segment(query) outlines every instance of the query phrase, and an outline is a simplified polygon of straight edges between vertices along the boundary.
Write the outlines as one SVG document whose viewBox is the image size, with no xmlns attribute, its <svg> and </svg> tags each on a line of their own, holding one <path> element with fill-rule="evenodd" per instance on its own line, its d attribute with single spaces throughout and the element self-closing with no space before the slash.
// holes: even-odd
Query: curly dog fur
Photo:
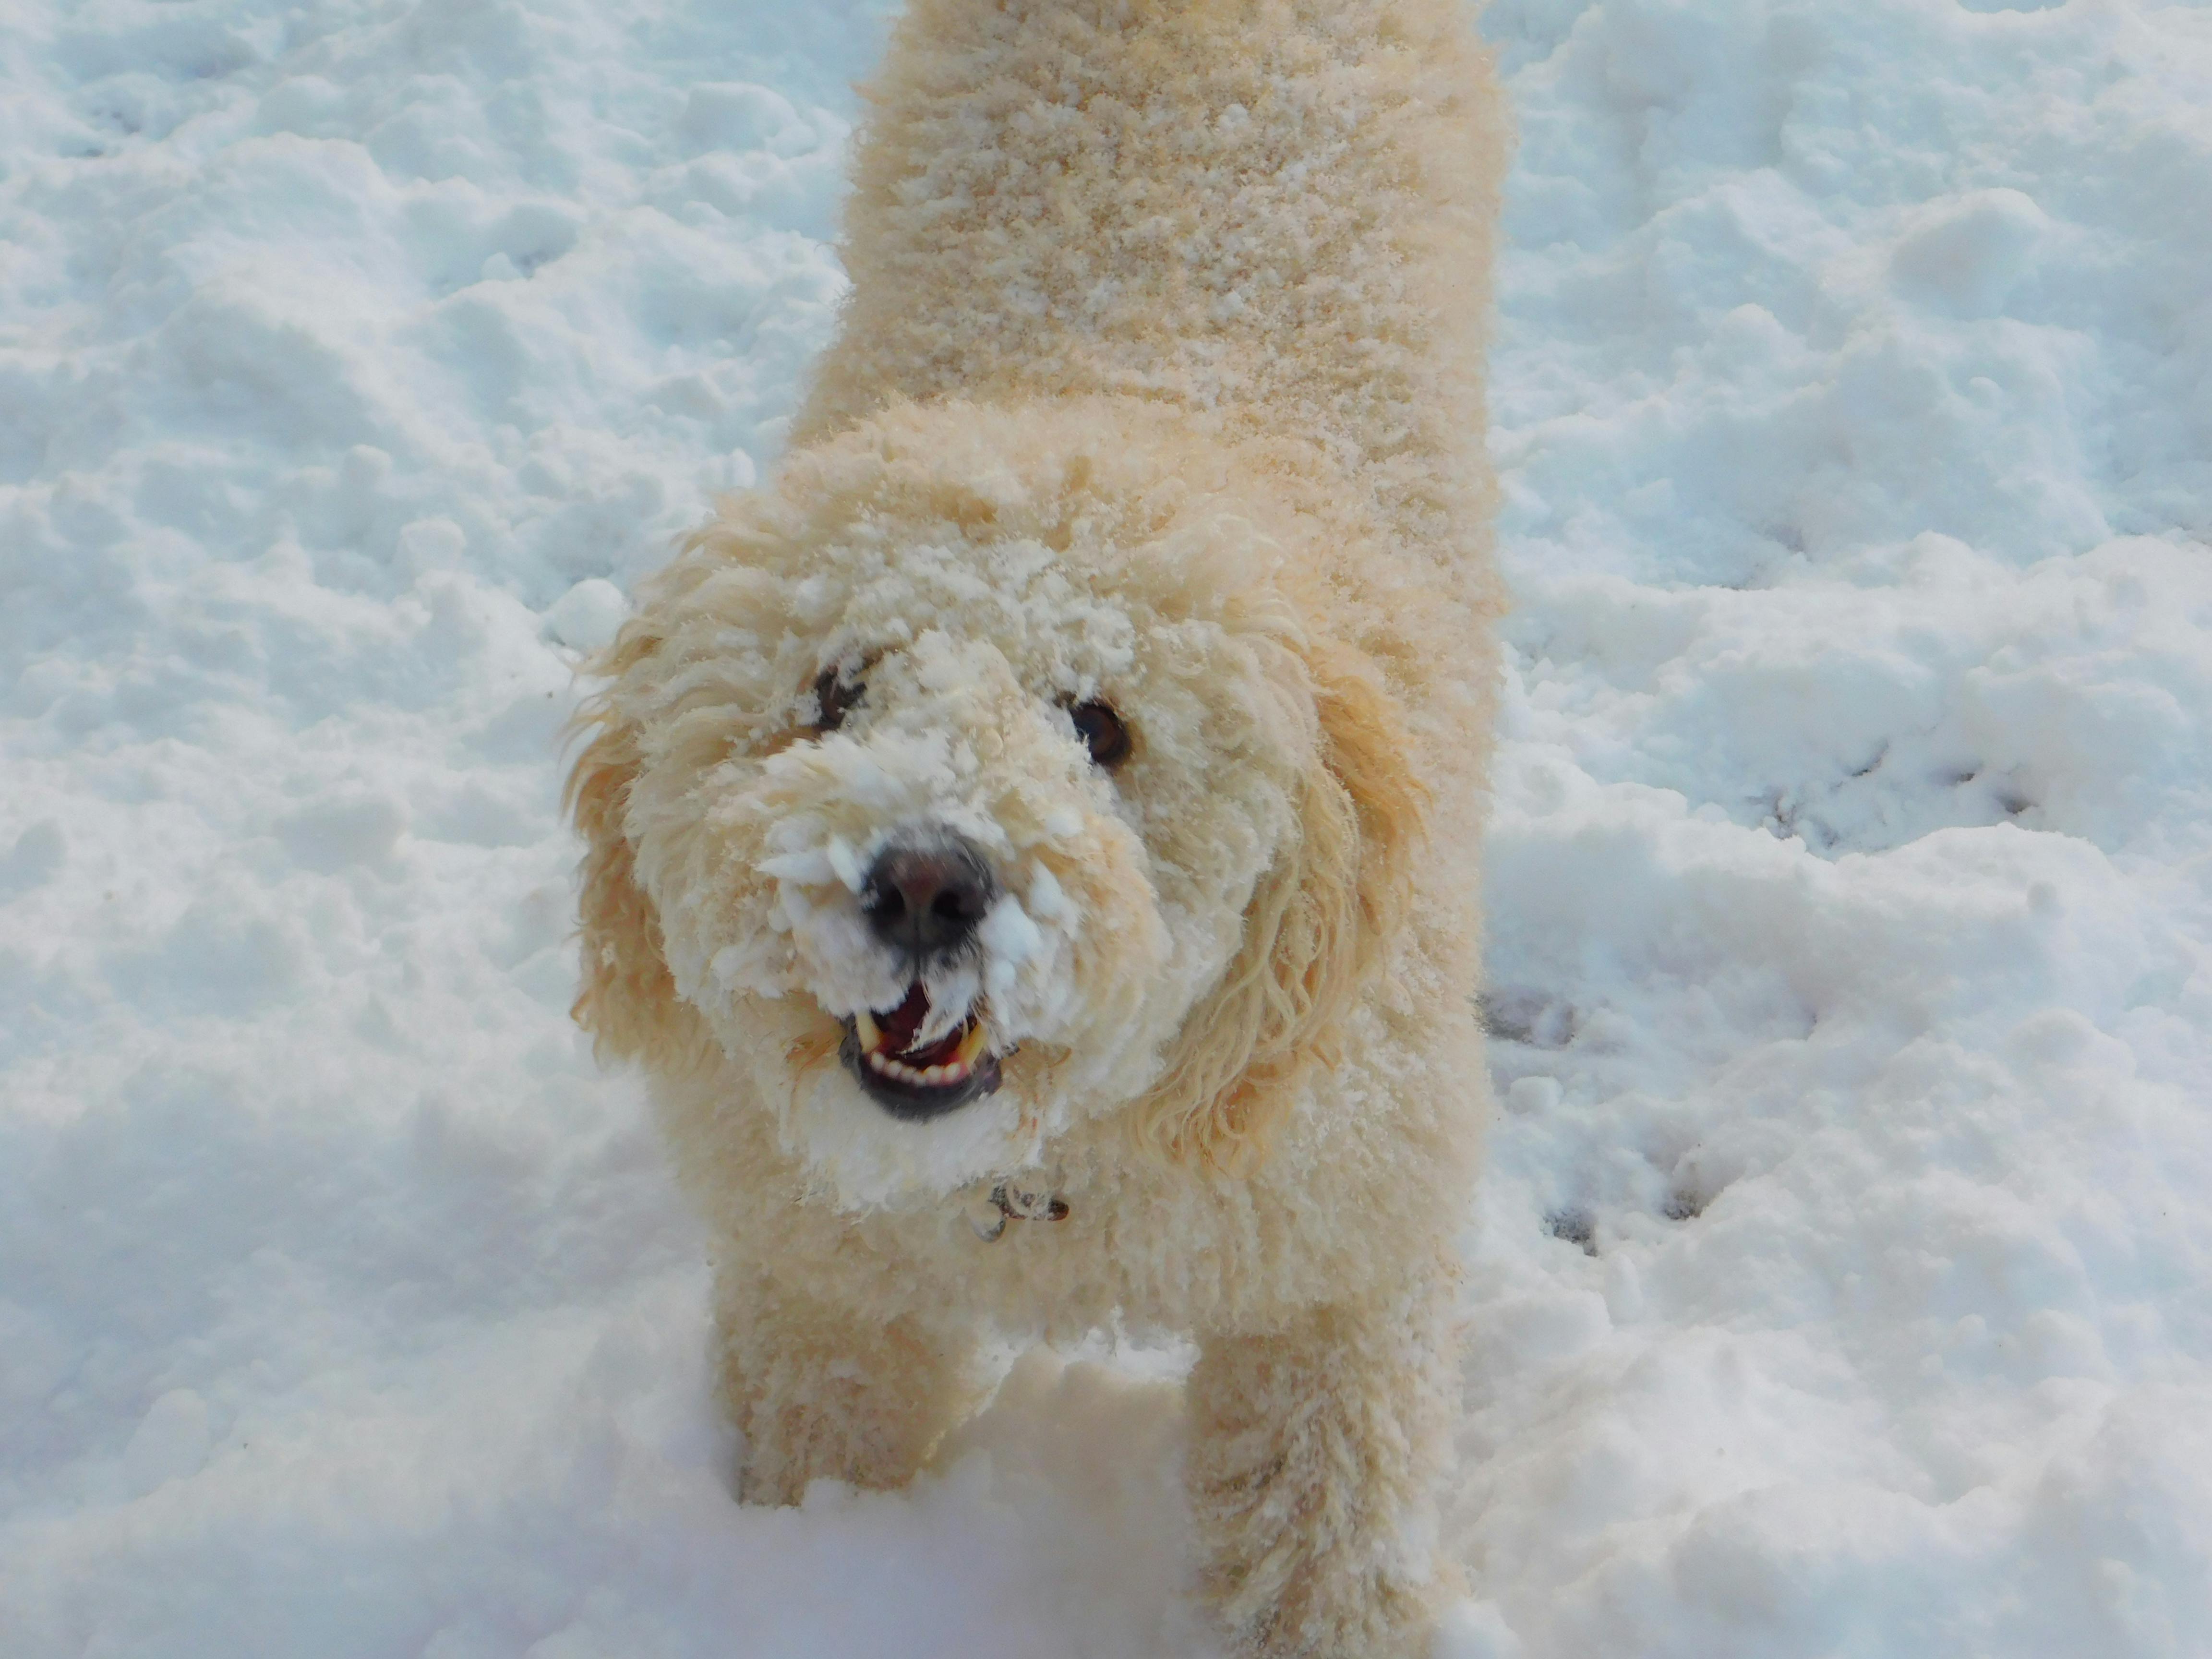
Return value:
<svg viewBox="0 0 2212 1659">
<path fill-rule="evenodd" d="M 1271 1656 L 1414 1656 L 1452 1583 L 1433 1547 L 1453 1412 L 1452 1261 L 1488 1104 L 1475 1018 L 1476 846 L 1496 667 L 1480 354 L 1505 126 L 1493 76 L 1455 0 L 913 0 L 870 98 L 843 249 L 854 289 L 782 463 L 687 542 L 604 656 L 569 801 L 584 838 L 582 1021 L 605 1054 L 644 1066 L 684 1185 L 714 1238 L 720 1382 L 742 1436 L 741 1497 L 789 1504 L 817 1477 L 896 1487 L 975 1401 L 981 1332 L 1068 1338 L 1104 1323 L 1194 1337 L 1188 1484 L 1206 1557 L 1199 1583 L 1241 1650 Z"/>
</svg>

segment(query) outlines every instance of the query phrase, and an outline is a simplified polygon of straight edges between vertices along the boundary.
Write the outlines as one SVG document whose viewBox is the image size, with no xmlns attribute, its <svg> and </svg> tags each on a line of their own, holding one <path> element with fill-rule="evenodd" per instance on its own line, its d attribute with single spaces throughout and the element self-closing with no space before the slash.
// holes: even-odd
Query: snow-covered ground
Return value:
<svg viewBox="0 0 2212 1659">
<path fill-rule="evenodd" d="M 0 1653 L 49 1656 L 1144 1656 L 1212 1651 L 1174 1591 L 1187 1565 L 1167 1361 L 1032 1357 L 915 1489 L 768 1513 L 731 1505 L 702 1375 L 704 1273 L 629 1082 L 599 1078 L 568 1024 L 571 848 L 554 808 L 570 665 L 713 492 L 753 477 L 841 292 L 830 235 L 843 146 L 884 7 L 833 0 L 11 0 L 0 40 Z M 2047 1659 L 2212 1653 L 2212 9 L 2108 0 L 1497 0 L 1484 25 L 1504 51 L 1522 124 L 1493 392 L 1516 614 L 1493 848 L 1489 1010 L 1502 1114 L 1469 1225 L 1468 1426 L 1451 1528 L 1476 1590 L 1447 1641 L 1453 1659 Z"/>
</svg>

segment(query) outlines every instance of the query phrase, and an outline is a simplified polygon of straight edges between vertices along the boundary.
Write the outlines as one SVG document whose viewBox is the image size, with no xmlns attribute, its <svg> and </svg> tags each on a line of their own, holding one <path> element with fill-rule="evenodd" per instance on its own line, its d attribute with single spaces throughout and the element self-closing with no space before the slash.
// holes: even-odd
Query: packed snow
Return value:
<svg viewBox="0 0 2212 1659">
<path fill-rule="evenodd" d="M 555 799 L 573 665 L 707 501 L 767 464 L 843 287 L 831 243 L 845 144 L 887 12 L 862 0 L 17 0 L 0 14 L 0 1649 L 10 1656 L 1200 1657 L 1217 1651 L 1187 1603 L 1174 1352 L 1031 1353 L 914 1490 L 740 1510 L 705 1377 L 705 1270 L 630 1080 L 599 1076 L 569 1024 L 573 847 Z M 1500 1114 L 1467 1229 L 1468 1424 L 1450 1526 L 1472 1591 L 1443 1640 L 1445 1659 L 2212 1654 L 2212 8 L 2122 0 L 1496 0 L 1486 15 L 1519 113 L 1492 398 L 1516 599 L 1491 861 L 1488 1017 Z"/>
</svg>

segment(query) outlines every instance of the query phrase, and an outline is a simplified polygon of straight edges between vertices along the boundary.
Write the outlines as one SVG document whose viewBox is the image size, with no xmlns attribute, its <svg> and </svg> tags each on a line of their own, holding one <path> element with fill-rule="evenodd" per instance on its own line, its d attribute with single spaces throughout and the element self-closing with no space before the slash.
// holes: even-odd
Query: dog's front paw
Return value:
<svg viewBox="0 0 2212 1659">
<path fill-rule="evenodd" d="M 1196 1523 L 1208 1553 L 1200 1585 L 1240 1652 L 1255 1659 L 1426 1659 L 1442 1607 L 1459 1590 L 1456 1574 L 1434 1557 L 1434 1494 L 1449 1455 L 1449 1360 L 1430 1306 L 1315 1310 L 1276 1335 L 1206 1340 L 1190 1380 L 1192 1440 L 1186 1474 Z"/>
<path fill-rule="evenodd" d="M 1214 1522 L 1235 1516 L 1228 1547 L 1218 1549 L 1202 1571 L 1200 1588 L 1231 1638 L 1232 1651 L 1252 1659 L 1428 1659 L 1441 1608 L 1460 1588 L 1454 1576 L 1419 1552 L 1391 1552 L 1397 1559 L 1380 1560 L 1370 1541 L 1334 1532 L 1326 1521 L 1305 1520 L 1314 1493 L 1285 1492 L 1276 1481 L 1211 1505 Z"/>
<path fill-rule="evenodd" d="M 910 1480 L 943 1434 L 973 1403 L 965 1341 L 903 1317 L 872 1321 L 791 1296 L 725 1286 L 717 1299 L 722 1402 L 744 1441 L 737 1471 L 739 1501 L 760 1504 L 797 1504 L 812 1480 L 827 1478 L 874 1490 L 897 1488 Z"/>
<path fill-rule="evenodd" d="M 795 1506 L 815 1480 L 830 1479 L 866 1489 L 892 1489 L 906 1484 L 927 1456 L 930 1440 L 917 1433 L 913 1413 L 891 1409 L 881 1393 L 839 1387 L 833 1382 L 813 1400 L 757 1400 L 732 1413 L 744 1440 L 737 1470 L 737 1495 L 743 1504 Z"/>
</svg>

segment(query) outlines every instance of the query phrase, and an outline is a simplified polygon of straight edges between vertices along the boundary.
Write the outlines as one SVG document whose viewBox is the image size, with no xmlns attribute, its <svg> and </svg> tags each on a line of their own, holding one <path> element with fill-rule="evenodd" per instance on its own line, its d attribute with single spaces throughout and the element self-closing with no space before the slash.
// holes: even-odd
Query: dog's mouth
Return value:
<svg viewBox="0 0 2212 1659">
<path fill-rule="evenodd" d="M 1001 1079 L 998 1056 L 991 1052 L 979 1006 L 971 1006 L 962 1021 L 945 1035 L 924 1044 L 915 1040 L 932 1012 L 926 988 L 916 981 L 897 1008 L 876 1013 L 863 1010 L 844 1019 L 845 1035 L 840 1057 L 868 1096 L 894 1116 L 911 1120 L 927 1119 L 951 1110 L 999 1088 Z"/>
</svg>

